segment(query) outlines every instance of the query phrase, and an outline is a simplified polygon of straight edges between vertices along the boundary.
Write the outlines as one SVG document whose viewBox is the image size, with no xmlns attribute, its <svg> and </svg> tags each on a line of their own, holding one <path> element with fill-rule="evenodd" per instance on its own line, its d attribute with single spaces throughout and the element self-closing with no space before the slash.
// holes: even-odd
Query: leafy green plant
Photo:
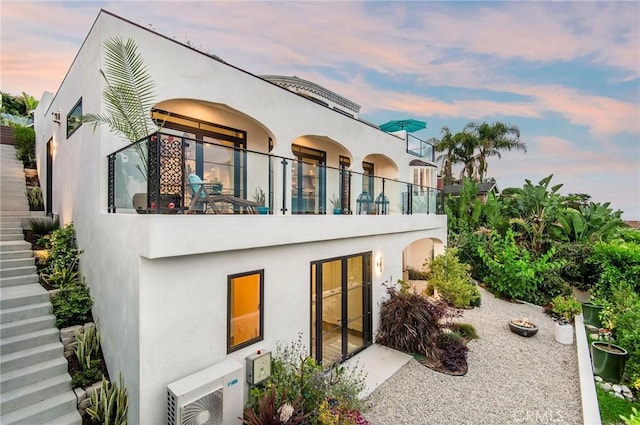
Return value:
<svg viewBox="0 0 640 425">
<path fill-rule="evenodd" d="M 341 200 L 334 194 L 333 194 L 330 200 L 330 204 L 331 203 L 333 208 L 336 209 L 340 209 L 341 207 Z"/>
<path fill-rule="evenodd" d="M 557 317 L 567 321 L 572 321 L 575 316 L 581 313 L 581 304 L 575 297 L 571 296 L 564 296 L 558 295 L 552 299 L 551 304 L 551 310 Z"/>
<path fill-rule="evenodd" d="M 33 127 L 23 127 L 19 126 L 14 128 L 15 145 L 17 158 L 22 161 L 25 167 L 33 167 L 35 164 L 35 132 Z"/>
<path fill-rule="evenodd" d="M 408 282 L 403 279 L 398 279 L 397 284 L 398 282 L 399 289 L 401 293 L 406 293 L 410 291 L 411 287 L 411 286 Z"/>
<path fill-rule="evenodd" d="M 278 344 L 272 360 L 272 372 L 271 377 L 263 387 L 255 387 L 251 389 L 249 407 L 259 416 L 260 401 L 264 399 L 266 392 L 275 391 L 274 406 L 282 406 L 285 402 L 295 406 L 299 395 L 302 410 L 307 414 L 314 414 L 325 399 L 333 399 L 343 403 L 352 409 L 360 409 L 361 403 L 357 396 L 364 388 L 365 375 L 361 368 L 357 367 L 347 369 L 340 364 L 326 370 L 309 355 L 300 335 L 298 339 L 287 345 Z"/>
<path fill-rule="evenodd" d="M 428 274 L 426 271 L 422 270 L 418 270 L 412 267 L 407 267 L 408 277 L 409 280 L 427 280 L 428 278 Z"/>
<path fill-rule="evenodd" d="M 619 415 L 619 418 L 623 421 L 625 425 L 640 425 L 640 415 L 635 407 L 632 407 L 631 410 L 632 410 L 631 414 L 627 417 L 628 416 Z"/>
<path fill-rule="evenodd" d="M 258 204 L 262 206 L 265 206 L 265 194 L 262 188 L 258 186 L 258 188 L 257 186 L 253 195 L 253 200 Z"/>
<path fill-rule="evenodd" d="M 633 413 L 633 408 L 640 409 L 640 404 L 636 403 L 632 403 L 624 399 L 619 398 L 597 386 L 596 389 L 600 413 L 603 425 L 616 425 L 620 423 L 620 415 L 629 416 Z"/>
<path fill-rule="evenodd" d="M 49 255 L 47 261 L 47 268 L 46 272 L 71 268 L 76 270 L 79 258 L 82 252 L 77 249 L 75 230 L 72 222 L 69 224 L 52 232 L 49 242 Z"/>
<path fill-rule="evenodd" d="M 124 385 L 122 374 L 119 375 L 119 385 L 115 383 L 111 383 L 103 377 L 101 391 L 94 391 L 91 396 L 91 406 L 86 410 L 90 417 L 93 424 L 108 425 L 126 425 L 127 421 L 128 405 L 129 403 L 127 391 Z"/>
<path fill-rule="evenodd" d="M 65 267 L 61 268 L 56 266 L 53 270 L 48 273 L 44 273 L 41 275 L 43 280 L 49 285 L 54 288 L 61 288 L 77 284 L 80 282 L 80 276 L 79 272 L 75 271 L 75 264 L 71 267 Z"/>
<path fill-rule="evenodd" d="M 537 292 L 539 287 L 543 280 L 543 273 L 552 270 L 558 270 L 565 262 L 561 260 L 553 261 L 551 259 L 555 253 L 553 248 L 537 258 L 533 258 L 528 249 L 519 247 L 515 242 L 513 233 L 510 229 L 503 238 L 494 232 L 491 236 L 491 255 L 482 247 L 478 248 L 479 254 L 491 272 L 485 281 L 498 295 L 531 302 L 540 301 Z"/>
<path fill-rule="evenodd" d="M 593 263 L 595 267 L 599 272 L 597 279 L 592 292 L 596 296 L 602 298 L 609 298 L 611 294 L 612 288 L 620 282 L 626 282 L 630 284 L 635 292 L 640 293 L 640 245 L 632 242 L 612 242 L 608 243 L 599 243 L 594 246 L 592 255 L 589 261 Z"/>
<path fill-rule="evenodd" d="M 30 211 L 40 211 L 44 210 L 44 202 L 40 186 L 31 186 L 27 188 L 25 194 L 29 204 Z"/>
<path fill-rule="evenodd" d="M 86 369 L 90 368 L 91 362 L 99 353 L 101 336 L 99 332 L 97 331 L 96 326 L 86 326 L 83 333 L 78 330 L 75 331 L 75 336 L 77 343 L 76 347 L 74 348 L 75 354 L 80 364 L 81 368 Z"/>
<path fill-rule="evenodd" d="M 53 308 L 53 313 L 56 317 L 56 327 L 61 328 L 77 324 L 81 324 L 85 322 L 89 315 L 93 302 L 90 295 L 88 287 L 82 283 L 78 283 L 61 288 L 52 298 L 51 301 Z"/>
<path fill-rule="evenodd" d="M 455 307 L 460 308 L 469 306 L 479 295 L 476 288 L 472 285 L 472 279 L 470 273 L 470 266 L 460 262 L 457 255 L 459 251 L 455 248 L 446 248 L 444 254 L 437 256 L 432 260 L 426 263 L 429 267 L 428 279 L 434 286 L 440 296 L 448 303 Z"/>
<path fill-rule="evenodd" d="M 456 323 L 449 328 L 455 333 L 464 339 L 467 340 L 480 339 L 475 328 L 472 324 L 466 323 Z"/>
<path fill-rule="evenodd" d="M 90 361 L 88 366 L 84 367 L 77 371 L 73 374 L 71 384 L 72 388 L 79 388 L 77 387 L 85 388 L 90 385 L 103 379 L 103 374 L 101 370 L 101 365 L 102 363 L 100 359 L 94 359 Z"/>
</svg>

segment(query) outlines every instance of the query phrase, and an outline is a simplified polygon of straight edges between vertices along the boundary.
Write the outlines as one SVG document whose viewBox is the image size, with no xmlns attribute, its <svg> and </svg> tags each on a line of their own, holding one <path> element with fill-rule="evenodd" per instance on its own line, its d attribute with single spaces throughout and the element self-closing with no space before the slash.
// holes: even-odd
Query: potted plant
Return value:
<svg viewBox="0 0 640 425">
<path fill-rule="evenodd" d="M 212 189 L 217 192 L 222 192 L 223 186 L 223 184 L 219 178 L 216 177 L 212 179 L 211 184 Z"/>
<path fill-rule="evenodd" d="M 333 207 L 333 211 L 334 215 L 340 215 L 342 212 L 341 205 L 341 201 L 334 193 L 330 201 Z"/>
<path fill-rule="evenodd" d="M 597 328 L 601 328 L 602 324 L 600 318 L 600 314 L 603 310 L 603 306 L 593 299 L 592 301 L 582 303 L 582 311 L 584 318 L 584 322 L 585 324 L 593 326 Z"/>
<path fill-rule="evenodd" d="M 258 205 L 256 208 L 259 214 L 264 215 L 268 214 L 269 210 L 269 209 L 265 204 L 265 194 L 261 187 L 257 186 L 253 195 L 253 199 Z"/>
<path fill-rule="evenodd" d="M 611 332 L 601 332 L 601 339 L 592 342 L 592 363 L 594 374 L 600 376 L 606 381 L 616 383 L 621 382 L 627 359 L 629 355 L 626 349 L 612 343 L 610 339 Z"/>
<path fill-rule="evenodd" d="M 581 310 L 581 304 L 574 296 L 564 296 L 558 295 L 551 302 L 551 310 L 553 314 L 557 319 L 554 330 L 555 339 L 558 343 L 569 345 L 573 343 L 573 327 L 571 323 L 576 315 L 580 314 Z"/>
</svg>

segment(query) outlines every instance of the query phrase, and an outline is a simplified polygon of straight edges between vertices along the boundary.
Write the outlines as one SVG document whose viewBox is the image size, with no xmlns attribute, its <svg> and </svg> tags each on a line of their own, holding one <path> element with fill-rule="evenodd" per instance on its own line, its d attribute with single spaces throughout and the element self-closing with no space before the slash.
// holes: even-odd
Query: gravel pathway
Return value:
<svg viewBox="0 0 640 425">
<path fill-rule="evenodd" d="M 450 376 L 436 372 L 412 360 L 372 393 L 369 399 L 370 408 L 365 414 L 371 425 L 484 424 L 496 425 L 511 424 L 582 424 L 582 416 L 576 346 L 560 344 L 554 341 L 553 321 L 538 306 L 512 303 L 497 299 L 481 287 L 482 307 L 466 311 L 460 321 L 473 324 L 481 339 L 469 342 L 468 373 L 464 376 Z M 534 337 L 524 338 L 509 331 L 508 322 L 515 318 L 528 320 L 538 325 L 539 331 Z"/>
</svg>

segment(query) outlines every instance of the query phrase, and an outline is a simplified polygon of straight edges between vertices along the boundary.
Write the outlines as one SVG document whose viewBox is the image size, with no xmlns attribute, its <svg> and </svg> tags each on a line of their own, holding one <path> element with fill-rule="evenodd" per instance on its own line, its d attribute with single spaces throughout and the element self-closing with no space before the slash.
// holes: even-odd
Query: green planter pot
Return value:
<svg viewBox="0 0 640 425">
<path fill-rule="evenodd" d="M 592 304 L 592 303 L 587 302 L 582 304 L 582 310 L 584 318 L 584 323 L 598 328 L 602 328 L 602 324 L 599 317 L 600 313 L 604 308 L 601 306 Z"/>
<path fill-rule="evenodd" d="M 594 341 L 592 344 L 592 362 L 594 374 L 600 376 L 606 381 L 615 383 L 619 383 L 622 379 L 625 365 L 628 357 L 628 352 L 624 349 L 616 345 L 601 341 Z"/>
<path fill-rule="evenodd" d="M 269 207 L 263 206 L 260 206 L 256 207 L 257 210 L 260 215 L 267 215 L 269 212 Z"/>
</svg>

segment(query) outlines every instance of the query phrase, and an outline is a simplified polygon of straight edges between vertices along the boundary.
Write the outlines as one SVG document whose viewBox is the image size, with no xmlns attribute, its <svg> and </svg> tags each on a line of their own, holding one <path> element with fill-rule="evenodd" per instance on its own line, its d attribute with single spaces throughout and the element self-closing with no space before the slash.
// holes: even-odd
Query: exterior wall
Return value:
<svg viewBox="0 0 640 425">
<path fill-rule="evenodd" d="M 165 384 L 222 360 L 226 355 L 226 278 L 228 274 L 265 268 L 265 341 L 231 355 L 241 361 L 247 353 L 259 347 L 273 349 L 276 341 L 290 341 L 299 330 L 309 339 L 309 261 L 368 251 L 385 259 L 382 274 L 374 268 L 373 323 L 377 329 L 378 302 L 384 294 L 381 282 L 402 274 L 402 250 L 417 239 L 434 238 L 446 241 L 446 217 L 433 215 L 395 216 L 210 216 L 107 214 L 107 155 L 128 144 L 102 127 L 83 124 L 70 138 L 66 138 L 66 115 L 82 96 L 83 114 L 102 112 L 102 81 L 100 75 L 102 42 L 111 37 L 134 38 L 153 78 L 160 101 L 170 99 L 198 99 L 226 106 L 253 118 L 262 135 L 274 135 L 274 154 L 291 157 L 291 143 L 302 135 L 326 136 L 350 151 L 354 171 L 361 171 L 362 159 L 376 153 L 391 159 L 403 171 L 412 157 L 405 152 L 405 141 L 346 117 L 285 90 L 107 14 L 101 12 L 56 96 L 45 95 L 36 113 L 37 154 L 41 181 L 45 182 L 46 143 L 52 136 L 55 146 L 53 212 L 60 214 L 61 223 L 75 223 L 79 247 L 85 251 L 80 264 L 95 301 L 93 312 L 103 337 L 103 350 L 112 378 L 122 372 L 130 398 L 129 420 L 132 424 L 163 423 L 166 415 Z M 53 124 L 50 113 L 60 111 L 61 124 Z"/>
<path fill-rule="evenodd" d="M 291 342 L 300 332 L 308 345 L 310 336 L 310 261 L 371 251 L 373 265 L 373 331 L 378 328 L 379 302 L 386 295 L 382 283 L 401 276 L 402 266 L 401 250 L 415 238 L 434 237 L 443 238 L 443 230 L 435 230 L 304 243 L 297 243 L 238 251 L 224 251 L 216 253 L 150 260 L 142 258 L 140 278 L 140 355 L 141 361 L 140 390 L 141 420 L 145 423 L 160 423 L 166 419 L 166 384 L 226 359 L 227 297 L 227 275 L 264 269 L 264 340 L 229 355 L 243 364 L 245 356 L 258 350 L 274 350 L 277 342 Z M 380 272 L 375 265 L 377 257 L 383 257 L 384 270 Z M 239 232 L 240 239 L 245 232 Z"/>
</svg>

